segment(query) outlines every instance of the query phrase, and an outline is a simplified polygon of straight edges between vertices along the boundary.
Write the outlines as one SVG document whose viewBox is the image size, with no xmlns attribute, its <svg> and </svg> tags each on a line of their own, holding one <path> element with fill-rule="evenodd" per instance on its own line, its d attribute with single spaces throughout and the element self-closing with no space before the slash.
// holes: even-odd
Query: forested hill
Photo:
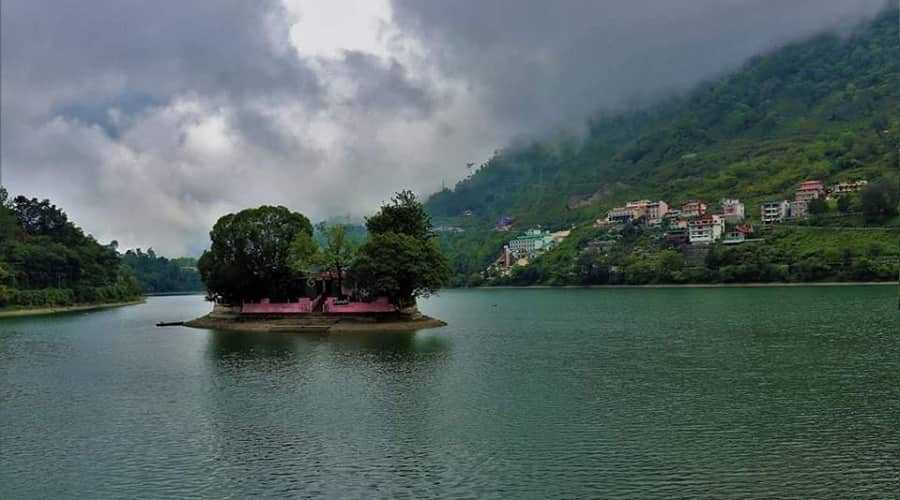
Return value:
<svg viewBox="0 0 900 500">
<path fill-rule="evenodd" d="M 857 177 L 871 178 L 884 175 L 897 166 L 897 120 L 898 42 L 897 9 L 891 9 L 850 35 L 825 34 L 753 59 L 735 73 L 696 88 L 691 94 L 642 111 L 597 117 L 590 121 L 586 139 L 569 138 L 502 150 L 454 188 L 434 194 L 427 202 L 428 211 L 437 219 L 460 216 L 469 209 L 476 217 L 492 221 L 502 213 L 520 217 L 523 223 L 540 222 L 551 224 L 587 219 L 623 199 L 646 197 L 676 200 L 691 197 L 714 199 L 729 194 L 752 200 L 788 191 L 800 178 L 817 178 L 829 181 Z"/>
<path fill-rule="evenodd" d="M 141 294 L 141 288 L 130 272 L 123 266 L 114 244 L 102 245 L 70 221 L 65 213 L 47 200 L 41 201 L 20 196 L 10 201 L 4 189 L 0 188 L 0 309 L 11 306 L 36 307 L 117 302 L 137 299 Z"/>
<path fill-rule="evenodd" d="M 537 224 L 552 228 L 589 223 L 612 207 L 630 199 L 664 199 L 674 204 L 694 197 L 714 201 L 726 196 L 740 198 L 752 213 L 759 201 L 789 194 L 799 180 L 817 179 L 829 182 L 862 178 L 872 181 L 886 177 L 896 183 L 898 131 L 897 92 L 899 54 L 897 9 L 893 7 L 849 34 L 828 33 L 757 56 L 731 75 L 700 85 L 687 95 L 671 99 L 652 108 L 591 118 L 585 137 L 566 137 L 502 150 L 452 189 L 434 194 L 425 205 L 438 224 L 459 226 L 467 231 L 445 239 L 451 253 L 461 252 L 480 261 L 457 266 L 458 272 L 472 272 L 499 249 L 501 237 L 487 232 L 501 215 L 516 217 L 515 232 Z"/>
</svg>

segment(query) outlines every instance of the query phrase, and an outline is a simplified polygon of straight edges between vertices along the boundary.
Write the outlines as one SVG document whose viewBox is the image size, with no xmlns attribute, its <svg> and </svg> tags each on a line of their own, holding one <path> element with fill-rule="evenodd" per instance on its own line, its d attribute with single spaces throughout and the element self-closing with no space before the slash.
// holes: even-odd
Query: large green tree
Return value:
<svg viewBox="0 0 900 500">
<path fill-rule="evenodd" d="M 404 191 L 399 193 L 374 216 L 367 219 L 367 228 L 370 234 L 368 241 L 360 247 L 353 268 L 358 283 L 372 294 L 387 294 L 393 302 L 403 307 L 414 306 L 416 297 L 426 296 L 435 292 L 448 281 L 450 274 L 448 261 L 441 251 L 434 237 L 430 218 L 412 192 Z"/>
<path fill-rule="evenodd" d="M 210 234 L 211 247 L 203 254 L 198 262 L 199 271 L 211 297 L 229 303 L 238 303 L 244 300 L 253 300 L 267 297 L 276 300 L 291 299 L 305 294 L 304 284 L 289 264 L 292 243 L 301 234 L 312 235 L 312 225 L 304 215 L 292 211 L 282 206 L 263 206 L 220 217 Z"/>
</svg>

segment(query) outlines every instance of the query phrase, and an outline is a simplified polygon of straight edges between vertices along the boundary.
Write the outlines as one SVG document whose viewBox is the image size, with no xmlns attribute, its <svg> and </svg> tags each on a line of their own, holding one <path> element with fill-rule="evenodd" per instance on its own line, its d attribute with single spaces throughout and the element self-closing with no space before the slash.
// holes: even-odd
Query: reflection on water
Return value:
<svg viewBox="0 0 900 500">
<path fill-rule="evenodd" d="M 157 321 L 176 321 L 198 316 L 210 308 L 200 297 L 153 298 L 141 306 L 56 318 L 0 322 L 0 498 L 92 497 L 245 497 L 267 496 L 353 498 L 716 497 L 893 498 L 900 489 L 900 391 L 900 321 L 892 288 L 703 289 L 699 290 L 506 290 L 450 291 L 422 304 L 423 312 L 449 321 L 449 327 L 415 333 L 318 335 L 234 333 L 152 326 Z"/>
</svg>

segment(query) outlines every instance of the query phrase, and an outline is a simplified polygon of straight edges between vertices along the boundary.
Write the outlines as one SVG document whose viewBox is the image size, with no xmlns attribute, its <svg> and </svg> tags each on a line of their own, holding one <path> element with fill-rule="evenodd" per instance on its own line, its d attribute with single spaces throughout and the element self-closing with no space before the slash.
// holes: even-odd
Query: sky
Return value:
<svg viewBox="0 0 900 500">
<path fill-rule="evenodd" d="M 493 151 L 520 137 L 538 137 L 562 129 L 578 130 L 589 115 L 637 107 L 736 69 L 750 57 L 825 30 L 847 30 L 880 11 L 885 0 L 256 0 L 3 0 L 0 6 L 0 162 L 3 184 L 11 193 L 50 199 L 101 242 L 117 240 L 121 248 L 152 247 L 165 256 L 197 255 L 208 246 L 208 230 L 220 215 L 263 204 L 280 204 L 306 214 L 313 222 L 334 216 L 367 216 L 399 189 L 412 189 L 423 197 L 467 175 L 466 163 L 486 161 Z"/>
</svg>

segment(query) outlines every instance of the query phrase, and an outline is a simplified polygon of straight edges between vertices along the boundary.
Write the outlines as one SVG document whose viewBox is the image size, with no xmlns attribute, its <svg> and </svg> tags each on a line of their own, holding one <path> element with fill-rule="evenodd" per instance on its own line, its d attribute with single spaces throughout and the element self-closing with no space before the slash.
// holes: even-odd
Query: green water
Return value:
<svg viewBox="0 0 900 500">
<path fill-rule="evenodd" d="M 423 311 L 449 321 L 448 327 L 411 334 L 336 336 L 240 334 L 153 326 L 154 322 L 187 319 L 209 310 L 199 297 L 155 297 L 136 307 L 52 317 L 0 320 L 0 498 L 295 497 L 364 498 L 598 498 L 711 497 L 896 498 L 900 493 L 900 324 L 894 287 L 448 291 L 421 304 Z"/>
</svg>

